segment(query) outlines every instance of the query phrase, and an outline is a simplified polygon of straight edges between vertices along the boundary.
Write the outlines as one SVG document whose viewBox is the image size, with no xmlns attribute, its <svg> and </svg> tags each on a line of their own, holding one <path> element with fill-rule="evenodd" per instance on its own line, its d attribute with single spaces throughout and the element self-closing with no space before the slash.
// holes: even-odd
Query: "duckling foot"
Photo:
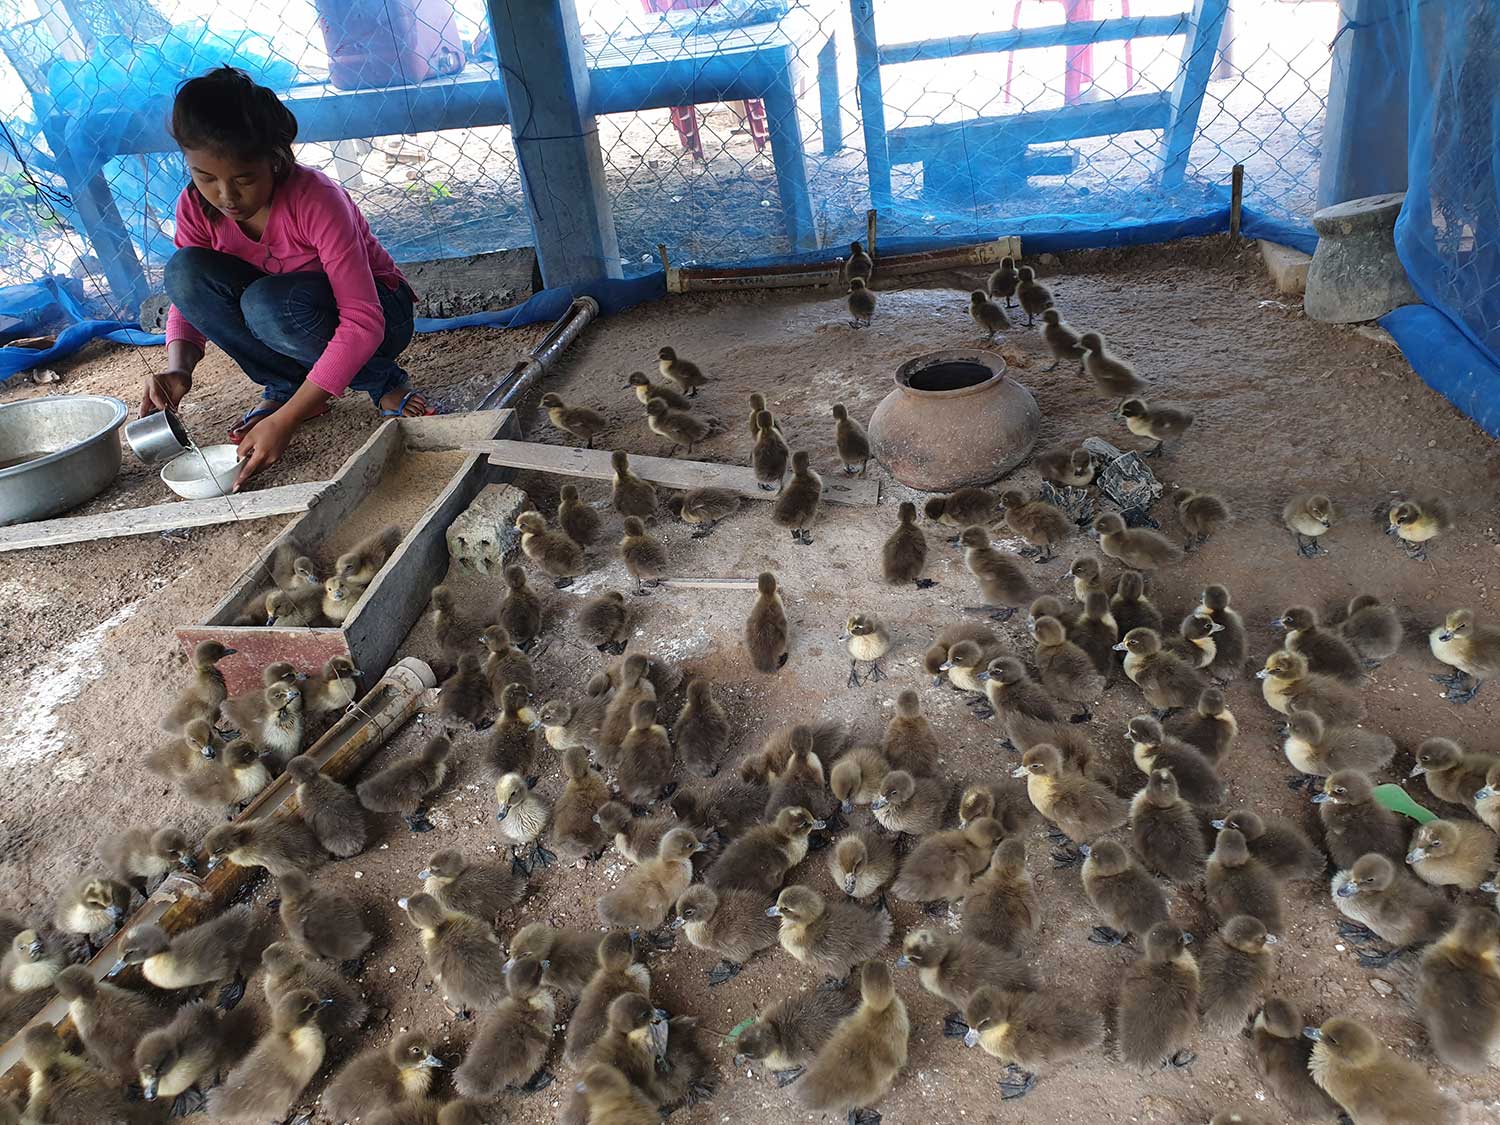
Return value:
<svg viewBox="0 0 1500 1125">
<path fill-rule="evenodd" d="M 943 1037 L 951 1039 L 963 1039 L 969 1030 L 969 1026 L 958 1011 L 953 1011 L 945 1015 L 943 1023 Z"/>
<path fill-rule="evenodd" d="M 207 1105 L 207 1097 L 197 1086 L 193 1086 L 179 1094 L 174 1100 L 169 1113 L 170 1117 L 182 1117 L 204 1112 Z"/>
<path fill-rule="evenodd" d="M 1315 538 L 1305 536 L 1299 533 L 1294 533 L 1294 538 L 1299 556 L 1306 558 L 1313 558 L 1327 555 L 1328 551 L 1319 544 Z"/>
<path fill-rule="evenodd" d="M 933 687 L 940 687 L 944 683 L 945 677 L 939 673 L 938 675 L 934 675 L 931 682 Z"/>
<path fill-rule="evenodd" d="M 1371 671 L 1380 667 L 1382 662 L 1380 661 L 1367 658 L 1363 658 L 1361 662 L 1363 669 L 1367 671 Z"/>
<path fill-rule="evenodd" d="M 715 525 L 708 525 L 706 526 L 701 526 L 690 534 L 692 539 L 703 539 L 709 537 L 712 533 Z"/>
<path fill-rule="evenodd" d="M 851 661 L 849 674 L 846 683 L 846 687 L 852 688 L 862 686 L 862 681 L 858 674 L 858 667 L 857 662 Z"/>
<path fill-rule="evenodd" d="M 512 850 L 512 874 L 518 878 L 525 879 L 531 874 L 531 867 L 518 853 L 514 847 Z"/>
<path fill-rule="evenodd" d="M 676 939 L 675 932 L 671 930 L 669 924 L 650 932 L 638 935 L 638 942 L 649 952 L 670 952 L 675 949 Z"/>
<path fill-rule="evenodd" d="M 798 541 L 803 545 L 813 545 L 813 539 L 810 532 L 806 529 L 799 529 L 798 533 Z"/>
<path fill-rule="evenodd" d="M 1364 944 L 1380 940 L 1377 934 L 1362 924 L 1348 921 L 1338 923 L 1338 933 L 1341 938 L 1360 944 Z"/>
<path fill-rule="evenodd" d="M 1125 939 L 1125 935 L 1107 926 L 1094 926 L 1088 939 L 1090 943 L 1108 946 L 1121 945 Z"/>
<path fill-rule="evenodd" d="M 1061 869 L 1077 866 L 1083 862 L 1084 856 L 1073 847 L 1054 849 L 1051 853 L 1054 868 Z"/>
<path fill-rule="evenodd" d="M 1164 1064 L 1175 1069 L 1185 1069 L 1196 1061 L 1196 1054 L 1184 1047 L 1165 1060 Z"/>
<path fill-rule="evenodd" d="M 1466 674 L 1456 669 L 1446 675 L 1433 675 L 1429 678 L 1434 682 L 1451 690 L 1456 690 L 1462 687 L 1467 679 Z"/>
<path fill-rule="evenodd" d="M 312 1113 L 301 1113 L 287 1120 L 286 1125 L 311 1125 L 312 1117 Z"/>
<path fill-rule="evenodd" d="M 757 482 L 757 487 L 761 490 L 772 492 L 777 491 L 778 487 L 776 484 L 761 482 Z"/>
<path fill-rule="evenodd" d="M 356 977 L 363 971 L 364 965 L 364 957 L 343 960 L 340 965 L 340 970 L 345 976 Z"/>
<path fill-rule="evenodd" d="M 1009 737 L 1005 737 L 999 744 L 1001 748 L 1009 752 L 1016 753 L 1020 752 L 1018 747 L 1012 741 Z"/>
<path fill-rule="evenodd" d="M 1028 545 L 1017 549 L 1016 553 L 1023 557 L 1035 559 L 1039 559 L 1041 552 L 1039 548 Z"/>
<path fill-rule="evenodd" d="M 604 645 L 600 646 L 599 650 L 604 653 L 617 656 L 622 655 L 625 651 L 626 643 L 620 640 L 615 642 L 609 642 Z"/>
<path fill-rule="evenodd" d="M 423 833 L 432 831 L 434 827 L 427 817 L 425 808 L 420 808 L 411 814 L 403 817 L 411 832 L 416 833 Z"/>
<path fill-rule="evenodd" d="M 994 718 L 995 713 L 992 707 L 986 703 L 974 706 L 971 711 L 975 718 L 982 720 L 988 720 Z"/>
<path fill-rule="evenodd" d="M 843 991 L 848 986 L 848 977 L 841 978 L 834 978 L 830 976 L 817 986 L 819 991 Z"/>
<path fill-rule="evenodd" d="M 1021 1071 L 1016 1065 L 1010 1064 L 998 1083 L 1001 1091 L 1002 1100 L 1014 1100 L 1024 1097 L 1034 1089 L 1036 1084 L 1036 1079 L 1033 1073 Z"/>
<path fill-rule="evenodd" d="M 950 911 L 949 903 L 944 900 L 935 900 L 924 903 L 922 907 L 923 912 L 928 915 L 939 917 L 947 915 Z"/>
<path fill-rule="evenodd" d="M 1182 707 L 1170 707 L 1166 708 L 1154 708 L 1152 712 L 1153 717 L 1159 722 L 1164 722 L 1182 710 Z"/>
<path fill-rule="evenodd" d="M 536 1093 L 550 1086 L 555 1080 L 555 1076 L 543 1067 L 528 1079 L 520 1088 L 523 1093 Z"/>
<path fill-rule="evenodd" d="M 1046 833 L 1047 838 L 1055 844 L 1066 845 L 1071 843 L 1070 838 L 1058 828 L 1054 826 L 1048 829 Z"/>
<path fill-rule="evenodd" d="M 925 590 L 933 588 L 937 585 L 937 581 L 930 579 L 923 578 L 915 580 L 915 587 L 919 590 Z"/>
<path fill-rule="evenodd" d="M 244 997 L 246 985 L 245 977 L 237 973 L 234 978 L 220 989 L 217 999 L 217 1007 L 226 1012 L 234 1009 Z"/>
<path fill-rule="evenodd" d="M 871 1109 L 852 1109 L 848 1112 L 846 1125 L 880 1125 L 882 1117 L 879 1112 Z"/>
<path fill-rule="evenodd" d="M 1386 968 L 1399 958 L 1405 955 L 1408 951 L 1404 946 L 1381 953 L 1373 953 L 1362 950 L 1358 955 L 1358 960 L 1361 967 L 1369 969 L 1375 969 Z"/>
<path fill-rule="evenodd" d="M 1313 789 L 1315 780 L 1312 776 L 1299 773 L 1287 777 L 1285 784 L 1289 790 L 1296 791 L 1305 787 L 1309 789 Z"/>
<path fill-rule="evenodd" d="M 559 590 L 568 588 L 573 585 L 574 579 L 571 577 L 562 577 L 554 580 L 554 587 Z"/>
<path fill-rule="evenodd" d="M 770 1072 L 777 1088 L 784 1088 L 797 1080 L 806 1070 L 802 1067 Z"/>
<path fill-rule="evenodd" d="M 870 672 L 866 675 L 866 682 L 877 682 L 884 679 L 885 675 L 878 662 L 872 660 Z"/>
<path fill-rule="evenodd" d="M 1143 453 L 1142 456 L 1148 458 L 1160 457 L 1162 453 L 1164 443 L 1158 442 L 1153 448 Z"/>
<path fill-rule="evenodd" d="M 533 843 L 532 869 L 538 866 L 554 866 L 557 862 L 557 856 L 542 845 L 539 840 Z"/>
<path fill-rule="evenodd" d="M 1427 553 L 1425 545 L 1412 545 L 1408 544 L 1406 548 L 1406 553 L 1408 558 L 1414 561 L 1427 561 Z"/>
<path fill-rule="evenodd" d="M 1092 713 L 1087 707 L 1070 717 L 1069 722 L 1073 724 L 1080 724 L 1089 722 L 1092 718 Z"/>
<path fill-rule="evenodd" d="M 723 984 L 732 979 L 740 973 L 743 965 L 724 959 L 718 963 L 706 973 L 711 987 Z"/>
</svg>

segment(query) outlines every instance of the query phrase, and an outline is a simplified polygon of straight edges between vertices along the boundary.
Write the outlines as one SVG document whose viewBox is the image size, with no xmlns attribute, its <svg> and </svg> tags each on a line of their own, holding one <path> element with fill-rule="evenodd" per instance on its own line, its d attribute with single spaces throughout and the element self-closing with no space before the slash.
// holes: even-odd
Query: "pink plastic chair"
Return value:
<svg viewBox="0 0 1500 1125">
<path fill-rule="evenodd" d="M 671 108 L 671 119 L 683 149 L 701 160 L 705 159 L 695 106 L 680 106 Z M 763 152 L 769 140 L 768 124 L 764 104 L 761 99 L 747 99 L 744 104 L 746 123 L 757 153 Z M 642 0 L 643 10 L 648 13 L 654 13 L 685 10 L 702 10 L 716 6 L 720 0 Z"/>
<path fill-rule="evenodd" d="M 1092 44 L 1068 46 L 1066 55 L 1065 86 L 1065 104 L 1072 105 L 1079 101 L 1086 80 L 1090 85 L 1093 79 L 1092 60 Z M 1065 23 L 1085 22 L 1094 20 L 1094 0 L 1055 0 L 1063 5 Z M 1128 93 L 1135 85 L 1131 40 L 1126 39 L 1124 50 Z M 1004 85 L 1004 101 L 1012 101 L 1011 89 L 1014 67 L 1015 51 L 1008 54 L 1006 81 Z M 1016 0 L 1013 9 L 1011 29 L 1018 29 L 1023 0 Z M 1129 0 L 1120 0 L 1122 18 L 1131 16 Z"/>
</svg>

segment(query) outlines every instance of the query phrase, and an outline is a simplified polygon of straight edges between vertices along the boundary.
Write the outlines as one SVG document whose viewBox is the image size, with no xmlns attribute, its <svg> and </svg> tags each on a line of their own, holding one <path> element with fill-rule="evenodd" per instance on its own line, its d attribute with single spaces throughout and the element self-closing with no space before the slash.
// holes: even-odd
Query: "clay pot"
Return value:
<svg viewBox="0 0 1500 1125">
<path fill-rule="evenodd" d="M 980 349 L 958 349 L 927 354 L 908 361 L 897 370 L 894 388 L 875 410 L 868 428 L 875 456 L 897 480 L 918 490 L 947 492 L 961 486 L 982 484 L 995 480 L 1026 459 L 1036 440 L 1041 413 L 1030 391 L 1007 376 L 1005 360 L 998 354 Z"/>
</svg>

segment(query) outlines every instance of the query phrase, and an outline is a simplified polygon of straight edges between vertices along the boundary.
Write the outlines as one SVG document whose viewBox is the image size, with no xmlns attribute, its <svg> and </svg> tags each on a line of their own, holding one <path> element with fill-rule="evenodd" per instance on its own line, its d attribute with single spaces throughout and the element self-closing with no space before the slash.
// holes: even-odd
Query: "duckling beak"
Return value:
<svg viewBox="0 0 1500 1125">
<path fill-rule="evenodd" d="M 207 865 L 207 870 L 211 872 L 217 868 L 222 862 L 223 857 L 217 854 L 211 856 Z"/>
<path fill-rule="evenodd" d="M 1011 776 L 1014 778 L 1022 778 L 1026 777 L 1029 771 L 1025 766 L 1016 766 L 1011 771 Z"/>
<path fill-rule="evenodd" d="M 235 649 L 236 648 L 224 647 L 221 658 L 237 654 L 239 650 Z"/>
<path fill-rule="evenodd" d="M 693 853 L 700 853 L 708 851 L 708 845 L 700 841 L 692 849 Z"/>
<path fill-rule="evenodd" d="M 827 822 L 822 819 L 815 819 L 812 823 L 811 828 L 814 830 L 821 830 L 827 828 Z"/>
<path fill-rule="evenodd" d="M 1473 798 L 1475 802 L 1487 799 L 1496 795 L 1496 791 L 1488 786 L 1484 786 L 1474 792 Z"/>
<path fill-rule="evenodd" d="M 974 1028 L 969 1028 L 965 1033 L 963 1041 L 966 1048 L 970 1048 L 978 1045 L 980 1038 L 980 1034 L 978 1030 Z"/>
<path fill-rule="evenodd" d="M 591 822 L 595 824 L 602 824 L 599 816 L 596 812 L 591 818 Z"/>
<path fill-rule="evenodd" d="M 426 1068 L 445 1068 L 445 1063 L 435 1055 L 429 1054 L 425 1056 L 420 1065 Z"/>
<path fill-rule="evenodd" d="M 871 806 L 872 811 L 879 811 L 889 807 L 889 801 L 883 797 L 877 797 L 872 801 Z"/>
<path fill-rule="evenodd" d="M 111 905 L 106 912 L 111 920 L 117 924 L 121 921 L 124 915 L 124 909 L 117 905 Z"/>
<path fill-rule="evenodd" d="M 949 670 L 955 665 L 950 661 L 944 661 L 939 668 L 940 671 L 945 671 Z"/>
<path fill-rule="evenodd" d="M 145 1101 L 154 1101 L 157 1095 L 157 1091 L 158 1079 L 152 1078 L 142 1081 L 142 1095 Z"/>
<path fill-rule="evenodd" d="M 667 1013 L 661 1009 L 657 1009 L 654 1017 L 648 1026 L 648 1033 L 654 1057 L 659 1061 L 664 1060 L 668 1044 L 669 1028 L 666 1017 Z"/>
<path fill-rule="evenodd" d="M 847 816 L 852 814 L 854 806 L 852 800 L 845 800 L 841 802 L 840 808 L 843 814 Z"/>
<path fill-rule="evenodd" d="M 1275 945 L 1279 943 L 1279 938 L 1273 934 L 1267 934 L 1265 938 L 1265 944 Z"/>
<path fill-rule="evenodd" d="M 502 972 L 507 973 L 511 970 L 515 962 L 515 958 L 508 958 L 504 963 L 502 967 Z"/>
<path fill-rule="evenodd" d="M 112 979 L 125 969 L 127 962 L 123 959 L 118 959 L 110 969 L 106 971 L 105 978 Z"/>
<path fill-rule="evenodd" d="M 1358 888 L 1357 884 L 1351 883 L 1344 883 L 1339 886 L 1335 892 L 1338 898 L 1344 898 L 1353 897 L 1358 894 Z"/>
<path fill-rule="evenodd" d="M 1262 680 L 1266 679 L 1269 675 L 1269 670 L 1262 668 L 1255 673 L 1255 678 Z"/>
<path fill-rule="evenodd" d="M 536 719 L 527 725 L 527 731 L 534 731 L 541 728 L 544 725 L 540 719 Z"/>
<path fill-rule="evenodd" d="M 398 907 L 404 911 L 408 909 L 409 905 L 409 898 L 403 896 L 396 900 Z"/>
<path fill-rule="evenodd" d="M 1119 651 L 1124 652 L 1128 651 L 1128 646 L 1122 641 L 1111 646 L 1113 651 Z"/>
<path fill-rule="evenodd" d="M 1193 944 L 1196 939 L 1191 932 L 1184 931 L 1182 934 L 1182 940 L 1183 944 L 1188 945 Z"/>
<path fill-rule="evenodd" d="M 842 888 L 845 894 L 853 896 L 856 885 L 856 877 L 851 874 L 844 876 L 842 884 Z"/>
<path fill-rule="evenodd" d="M 503 821 L 507 816 L 510 810 L 510 805 L 503 805 L 498 808 L 495 818 L 496 821 Z"/>
<path fill-rule="evenodd" d="M 773 904 L 765 910 L 765 915 L 768 917 L 778 918 L 782 916 L 781 911 L 778 905 Z"/>
<path fill-rule="evenodd" d="M 1210 632 L 1211 635 L 1224 630 L 1224 626 L 1214 621 L 1211 625 Z"/>
<path fill-rule="evenodd" d="M 1313 795 L 1312 799 L 1313 803 L 1318 804 L 1326 803 L 1332 800 L 1329 794 L 1321 792 Z"/>
<path fill-rule="evenodd" d="M 980 682 L 988 682 L 991 678 L 991 674 L 987 671 L 982 671 L 975 674 L 975 679 Z"/>
<path fill-rule="evenodd" d="M 1407 776 L 1410 778 L 1414 778 L 1418 776 L 1423 775 L 1427 772 L 1427 767 L 1419 763 L 1414 766 Z"/>
<path fill-rule="evenodd" d="M 683 916 L 679 915 L 671 921 L 670 928 L 675 931 L 682 929 L 686 924 L 686 920 Z"/>
<path fill-rule="evenodd" d="M 895 967 L 900 968 L 910 967 L 912 963 L 909 957 L 904 953 L 899 955 L 895 962 Z"/>
<path fill-rule="evenodd" d="M 318 1003 L 318 1008 L 320 1009 L 332 1006 L 337 1002 L 331 998 L 321 998 Z"/>
<path fill-rule="evenodd" d="M 28 947 L 28 954 L 33 960 L 43 952 L 44 946 L 42 940 L 38 939 L 29 943 Z"/>
<path fill-rule="evenodd" d="M 575 1083 L 574 1091 L 581 1094 L 586 1092 L 586 1086 L 581 1080 Z"/>
<path fill-rule="evenodd" d="M 1283 617 L 1274 618 L 1270 623 L 1271 627 L 1285 627 L 1285 622 Z"/>
<path fill-rule="evenodd" d="M 748 1057 L 738 1052 L 733 1058 L 732 1065 L 737 1069 L 740 1067 L 745 1066 L 748 1062 Z"/>
<path fill-rule="evenodd" d="M 190 854 L 184 854 L 178 857 L 178 864 L 186 870 L 190 872 L 197 872 L 198 865 L 196 857 Z"/>
<path fill-rule="evenodd" d="M 1500 893 L 1500 885 L 1492 880 L 1488 880 L 1479 884 L 1477 889 L 1482 892 L 1489 894 L 1496 893 Z"/>
<path fill-rule="evenodd" d="M 1313 1041 L 1321 1041 L 1323 1036 L 1321 1030 L 1315 1027 L 1304 1027 L 1302 1033 L 1303 1037 L 1307 1038 Z"/>
<path fill-rule="evenodd" d="M 1086 858 L 1091 855 L 1092 850 L 1090 845 L 1086 844 L 1079 844 L 1077 847 L 1077 851 Z"/>
<path fill-rule="evenodd" d="M 217 750 L 210 744 L 200 747 L 199 754 L 208 760 L 214 760 L 217 755 Z"/>
<path fill-rule="evenodd" d="M 1210 821 L 1212 829 L 1219 830 L 1224 829 L 1226 822 L 1224 819 L 1215 819 Z"/>
<path fill-rule="evenodd" d="M 265 627 L 269 628 L 274 626 L 278 618 L 274 615 L 268 615 L 265 622 Z"/>
<path fill-rule="evenodd" d="M 417 873 L 417 878 L 424 881 L 432 876 L 430 869 L 424 868 Z"/>
<path fill-rule="evenodd" d="M 1428 853 L 1426 849 L 1419 847 L 1408 852 L 1405 858 L 1408 864 L 1412 864 L 1425 859 Z"/>
</svg>

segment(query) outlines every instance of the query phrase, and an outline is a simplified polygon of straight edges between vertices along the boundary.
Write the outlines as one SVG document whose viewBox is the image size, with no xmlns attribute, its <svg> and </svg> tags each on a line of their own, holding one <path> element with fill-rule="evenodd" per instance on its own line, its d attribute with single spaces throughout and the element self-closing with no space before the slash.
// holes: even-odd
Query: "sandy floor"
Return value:
<svg viewBox="0 0 1500 1125">
<path fill-rule="evenodd" d="M 1226 582 L 1250 625 L 1257 661 L 1273 646 L 1268 620 L 1299 601 L 1329 611 L 1364 589 L 1402 607 L 1410 638 L 1403 651 L 1367 681 L 1368 725 L 1390 732 L 1406 750 L 1433 733 L 1485 746 L 1500 703 L 1487 692 L 1462 709 L 1439 700 L 1423 635 L 1450 608 L 1466 604 L 1488 618 L 1500 570 L 1493 502 L 1500 452 L 1422 384 L 1393 349 L 1349 330 L 1310 323 L 1275 297 L 1253 255 L 1213 240 L 1185 246 L 1075 255 L 1050 271 L 1058 301 L 1071 323 L 1100 329 L 1169 400 L 1197 413 L 1189 438 L 1158 465 L 1163 481 L 1215 487 L 1236 507 L 1237 524 L 1161 580 L 1158 602 L 1171 619 L 1189 610 L 1205 582 Z M 199 619 L 280 523 L 254 525 L 0 557 L 0 676 L 6 677 L 0 763 L 5 799 L 0 906 L 40 910 L 82 864 L 101 828 L 178 821 L 197 831 L 207 823 L 132 761 L 153 744 L 156 719 L 182 669 L 166 634 L 172 625 Z M 945 766 L 957 780 L 992 776 L 1014 761 L 950 692 L 926 686 L 918 661 L 933 632 L 976 599 L 957 552 L 930 536 L 932 591 L 891 590 L 878 583 L 878 549 L 907 490 L 888 481 L 881 508 L 826 507 L 811 547 L 794 546 L 757 503 L 701 541 L 668 520 L 658 525 L 678 574 L 751 575 L 767 567 L 781 573 L 795 636 L 789 665 L 775 678 L 752 673 L 738 638 L 749 595 L 677 590 L 632 600 L 637 644 L 712 679 L 735 724 L 738 753 L 784 722 L 830 714 L 851 723 L 860 741 L 876 740 L 899 687 L 915 683 L 946 742 Z M 867 419 L 902 359 L 974 339 L 963 296 L 975 278 L 949 277 L 923 289 L 883 292 L 873 330 L 852 331 L 839 301 L 801 296 L 684 300 L 637 309 L 590 330 L 547 387 L 606 411 L 615 425 L 604 445 L 664 454 L 622 382 L 668 341 L 704 365 L 715 381 L 699 397 L 729 428 L 701 450 L 706 459 L 746 460 L 745 394 L 764 390 L 793 445 L 809 448 L 821 470 L 835 471 L 829 405 L 839 400 Z M 1287 1121 L 1251 1070 L 1238 1034 L 1200 1035 L 1190 1070 L 1138 1076 L 1100 1056 L 1044 1075 L 1022 1106 L 999 1107 L 995 1061 L 940 1036 L 945 1004 L 898 976 L 914 1022 L 909 1066 L 880 1106 L 891 1123 L 934 1119 L 1195 1122 L 1236 1103 L 1256 1107 L 1269 1121 Z M 414 935 L 394 904 L 432 851 L 449 844 L 477 854 L 492 848 L 492 798 L 476 758 L 481 736 L 460 735 L 457 774 L 433 808 L 434 832 L 415 838 L 396 822 L 365 855 L 329 866 L 322 876 L 367 900 L 382 935 L 361 979 L 371 1001 L 389 1013 L 360 1043 L 383 1042 L 396 1028 L 437 1027 L 453 1058 L 472 1029 L 451 1019 L 423 974 Z M 1343 1012 L 1371 1022 L 1399 1052 L 1432 1062 L 1407 994 L 1409 969 L 1363 970 L 1338 936 L 1324 886 L 1291 885 L 1276 989 L 1316 1018 Z M 702 976 L 713 960 L 686 945 L 652 963 L 657 1003 L 699 1017 L 721 1063 L 719 1096 L 674 1121 L 811 1120 L 783 1090 L 734 1070 L 719 1038 L 766 1003 L 817 981 L 781 951 L 757 960 L 734 982 L 710 992 Z M 1133 948 L 1104 949 L 1085 942 L 1093 917 L 1074 870 L 1053 870 L 1039 830 L 1027 842 L 1046 916 L 1034 952 L 1039 975 L 1074 998 L 1107 1007 Z M 1314 823 L 1306 797 L 1287 791 L 1271 713 L 1249 680 L 1228 693 L 1243 732 L 1225 767 L 1230 802 Z M 1069 373 L 1047 374 L 1039 335 L 1018 329 L 1001 348 L 1043 407 L 1043 444 L 1095 435 L 1130 444 L 1109 403 Z M 518 334 L 458 333 L 419 340 L 410 359 L 414 375 L 460 406 L 532 341 Z M 566 592 L 548 592 L 548 628 L 538 656 L 539 695 L 571 694 L 599 659 L 567 634 L 566 614 L 585 594 L 629 582 L 610 548 L 619 520 L 611 515 L 593 570 Z M 1407 561 L 1368 516 L 1394 490 L 1436 490 L 1454 504 L 1458 525 L 1423 564 Z M 593 926 L 592 898 L 619 879 L 624 863 L 611 853 L 591 868 L 544 872 L 505 932 L 531 919 Z M 351 401 L 317 424 L 277 471 L 276 483 L 326 474 L 367 435 L 369 407 Z M 1350 515 L 1330 536 L 1330 557 L 1303 561 L 1273 516 L 1290 491 L 1315 486 L 1339 498 Z M 851 691 L 838 630 L 849 611 L 879 611 L 897 635 L 884 682 Z M 151 353 L 93 349 L 68 371 L 64 390 L 134 394 Z M 221 432 L 249 394 L 219 363 L 208 366 L 187 419 L 200 436 Z M 1500 1079 L 1463 1077 L 1432 1063 L 1432 1076 L 1467 1102 L 1474 1122 L 1500 1112 Z M 547 1092 L 503 1101 L 495 1120 L 551 1121 L 573 1079 L 562 1073 Z M 1098 706 L 1091 733 L 1111 749 L 1141 697 L 1117 683 Z M 134 473 L 101 506 L 158 500 L 150 475 Z M 1199 892 L 1175 894 L 1174 916 L 1203 936 L 1209 921 Z M 412 722 L 374 763 L 411 751 L 435 729 L 435 718 Z M 464 581 L 465 609 L 483 614 L 494 587 Z M 426 622 L 408 638 L 402 652 L 437 657 Z M 1036 569 L 1037 585 L 1064 593 L 1062 561 Z M 822 855 L 814 855 L 795 877 L 828 890 Z M 895 905 L 898 935 L 927 922 L 911 904 Z M 549 511 L 557 481 L 519 481 Z M 560 441 L 541 416 L 526 417 L 532 438 Z M 1004 630 L 1023 658 L 1032 648 L 1017 621 Z M 562 780 L 550 762 L 539 791 L 555 798 Z M 1011 479 L 1034 488 L 1036 472 L 1024 466 Z M 1065 561 L 1088 548 L 1082 538 L 1061 552 Z"/>
</svg>

